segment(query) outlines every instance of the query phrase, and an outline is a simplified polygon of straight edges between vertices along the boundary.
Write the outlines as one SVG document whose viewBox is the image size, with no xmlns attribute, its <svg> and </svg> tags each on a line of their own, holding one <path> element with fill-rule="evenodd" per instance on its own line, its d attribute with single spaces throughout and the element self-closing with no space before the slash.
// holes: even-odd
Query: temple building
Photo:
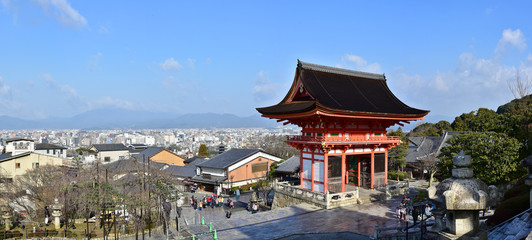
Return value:
<svg viewBox="0 0 532 240">
<path fill-rule="evenodd" d="M 274 119 L 285 124 L 293 124 L 302 128 L 301 135 L 295 136 L 288 136 L 287 143 L 300 150 L 300 173 L 301 187 L 312 191 L 324 193 L 333 192 L 346 192 L 346 185 L 350 185 L 373 188 L 385 185 L 387 181 L 388 161 L 388 151 L 401 143 L 400 137 L 386 136 L 387 128 L 396 124 L 400 125 L 425 118 L 429 111 L 409 107 L 398 99 L 389 89 L 384 75 L 349 70 L 306 63 L 298 60 L 294 81 L 290 89 L 282 101 L 276 105 L 256 109 L 265 117 Z"/>
</svg>

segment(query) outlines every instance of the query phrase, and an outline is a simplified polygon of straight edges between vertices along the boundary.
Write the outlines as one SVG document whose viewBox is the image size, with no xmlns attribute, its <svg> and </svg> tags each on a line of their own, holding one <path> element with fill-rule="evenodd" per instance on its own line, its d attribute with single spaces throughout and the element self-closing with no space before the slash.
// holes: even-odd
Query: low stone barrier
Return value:
<svg viewBox="0 0 532 240">
<path fill-rule="evenodd" d="M 357 203 L 358 196 L 358 187 L 355 191 L 339 193 L 328 193 L 326 194 L 303 189 L 299 186 L 292 186 L 287 182 L 277 182 L 274 186 L 275 195 L 273 203 L 272 208 L 277 208 L 289 206 L 297 204 L 304 202 L 308 203 L 313 204 L 322 208 L 328 209 Z"/>
</svg>

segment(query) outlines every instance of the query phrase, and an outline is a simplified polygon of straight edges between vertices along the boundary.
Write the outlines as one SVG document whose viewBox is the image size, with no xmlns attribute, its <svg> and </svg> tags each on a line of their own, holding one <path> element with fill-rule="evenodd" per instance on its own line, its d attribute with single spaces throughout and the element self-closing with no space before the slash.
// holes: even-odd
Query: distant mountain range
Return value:
<svg viewBox="0 0 532 240">
<path fill-rule="evenodd" d="M 0 116 L 0 129 L 16 130 L 17 129 L 98 129 L 156 129 L 179 128 L 251 128 L 255 127 L 270 128 L 275 127 L 277 124 L 275 120 L 263 118 L 259 115 L 247 117 L 241 117 L 231 114 L 202 113 L 181 115 L 162 113 L 157 113 L 146 111 L 140 111 L 121 109 L 100 109 L 90 111 L 68 118 L 52 118 L 37 120 L 27 120 L 6 116 Z"/>
</svg>

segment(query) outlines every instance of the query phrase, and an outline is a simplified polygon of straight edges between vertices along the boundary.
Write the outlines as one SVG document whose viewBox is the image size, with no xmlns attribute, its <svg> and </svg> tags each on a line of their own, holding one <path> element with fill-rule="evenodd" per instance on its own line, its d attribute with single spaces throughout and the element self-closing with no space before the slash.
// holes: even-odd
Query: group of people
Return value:
<svg viewBox="0 0 532 240">
<path fill-rule="evenodd" d="M 424 205 L 413 206 L 411 203 L 410 198 L 409 198 L 405 195 L 402 200 L 400 206 L 397 207 L 396 210 L 397 217 L 399 220 L 406 221 L 406 219 L 407 215 L 411 215 L 413 220 L 414 224 L 416 224 L 419 218 L 424 214 L 427 218 L 431 217 L 431 212 L 434 207 L 429 203 L 428 203 Z"/>
<path fill-rule="evenodd" d="M 194 209 L 194 210 L 198 210 L 200 211 L 205 208 L 209 207 L 214 208 L 215 206 L 218 207 L 222 207 L 223 205 L 224 200 L 223 196 L 212 193 L 211 195 L 207 195 L 202 198 L 201 200 L 196 197 L 192 196 L 189 200 L 191 205 Z"/>
<path fill-rule="evenodd" d="M 251 203 L 253 202 L 249 201 L 247 207 L 248 214 L 257 213 L 258 211 L 258 205 L 255 203 Z"/>
</svg>

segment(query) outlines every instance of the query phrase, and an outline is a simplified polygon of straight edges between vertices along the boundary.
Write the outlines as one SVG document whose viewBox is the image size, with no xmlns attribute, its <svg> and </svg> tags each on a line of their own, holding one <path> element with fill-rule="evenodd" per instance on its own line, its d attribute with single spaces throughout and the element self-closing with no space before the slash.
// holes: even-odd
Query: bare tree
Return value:
<svg viewBox="0 0 532 240">
<path fill-rule="evenodd" d="M 11 205 L 17 209 L 23 209 L 31 220 L 42 215 L 40 209 L 44 209 L 44 206 L 52 204 L 55 198 L 62 199 L 61 189 L 66 186 L 69 182 L 62 173 L 59 167 L 53 166 L 41 166 L 41 167 L 28 171 L 24 175 L 18 176 L 10 183 L 5 183 L 5 191 L 2 197 L 8 201 Z"/>
<path fill-rule="evenodd" d="M 507 84 L 510 90 L 516 99 L 522 98 L 529 95 L 532 86 L 532 82 L 525 72 L 525 76 L 523 80 L 520 75 L 519 70 L 516 74 L 516 76 L 515 81 L 507 80 Z"/>
</svg>

